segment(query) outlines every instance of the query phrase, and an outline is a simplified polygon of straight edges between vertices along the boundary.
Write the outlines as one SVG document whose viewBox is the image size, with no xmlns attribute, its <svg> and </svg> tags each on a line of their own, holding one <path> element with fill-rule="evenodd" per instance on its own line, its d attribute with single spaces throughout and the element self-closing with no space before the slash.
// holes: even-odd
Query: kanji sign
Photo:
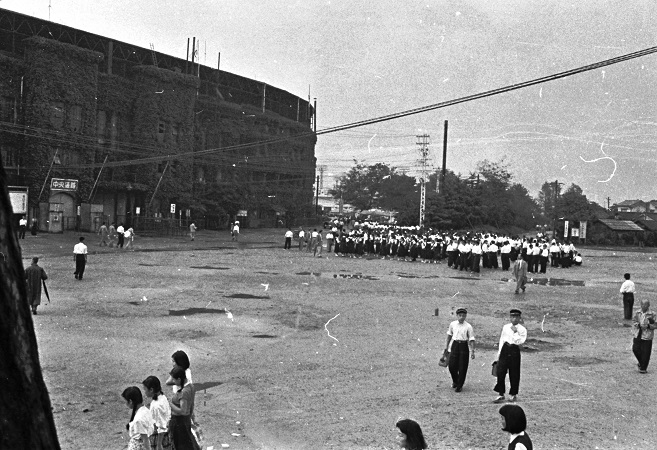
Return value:
<svg viewBox="0 0 657 450">
<path fill-rule="evenodd" d="M 51 178 L 51 190 L 64 191 L 77 191 L 78 187 L 78 180 L 71 179 L 67 179 Z"/>
</svg>

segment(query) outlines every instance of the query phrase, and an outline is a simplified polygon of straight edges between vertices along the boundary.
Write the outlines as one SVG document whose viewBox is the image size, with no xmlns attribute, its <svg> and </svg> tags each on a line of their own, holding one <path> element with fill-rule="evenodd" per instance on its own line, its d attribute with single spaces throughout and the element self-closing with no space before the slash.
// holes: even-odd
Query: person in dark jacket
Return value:
<svg viewBox="0 0 657 450">
<path fill-rule="evenodd" d="M 520 406 L 513 404 L 508 404 L 501 407 L 499 411 L 503 425 L 502 430 L 508 432 L 510 435 L 510 441 L 508 446 L 508 450 L 533 450 L 533 445 L 531 440 L 525 430 L 527 423 L 526 417 L 524 411 Z"/>
<path fill-rule="evenodd" d="M 39 257 L 33 257 L 31 266 L 25 270 L 25 278 L 27 282 L 27 293 L 28 299 L 33 315 L 37 315 L 37 308 L 41 301 L 41 292 L 42 280 L 49 279 L 44 269 L 38 265 Z"/>
</svg>

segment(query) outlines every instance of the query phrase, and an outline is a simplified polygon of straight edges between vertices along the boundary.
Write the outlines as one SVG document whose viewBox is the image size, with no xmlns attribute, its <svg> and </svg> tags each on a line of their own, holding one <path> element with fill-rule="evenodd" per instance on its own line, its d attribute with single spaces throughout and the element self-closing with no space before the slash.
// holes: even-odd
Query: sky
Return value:
<svg viewBox="0 0 657 450">
<path fill-rule="evenodd" d="M 107 3 L 94 0 L 1 0 L 2 8 L 53 21 L 146 48 L 152 43 L 157 51 L 184 58 L 189 37 L 201 39 L 200 63 L 217 68 L 217 55 L 221 51 L 221 69 L 273 85 L 303 98 L 317 98 L 317 130 L 430 105 L 575 68 L 657 45 L 657 2 L 650 0 L 492 0 L 363 0 L 359 1 L 311 0 L 115 0 Z M 383 162 L 413 176 L 420 176 L 418 135 L 430 134 L 429 168 L 438 171 L 442 163 L 444 121 L 448 120 L 447 168 L 466 176 L 476 171 L 478 161 L 503 161 L 514 176 L 535 197 L 545 181 L 579 185 L 590 199 L 606 206 L 627 199 L 657 199 L 657 53 L 570 77 L 463 104 L 318 137 L 315 154 L 324 174 L 324 188 L 332 187 L 337 177 L 351 168 L 355 160 L 368 165 Z"/>
</svg>

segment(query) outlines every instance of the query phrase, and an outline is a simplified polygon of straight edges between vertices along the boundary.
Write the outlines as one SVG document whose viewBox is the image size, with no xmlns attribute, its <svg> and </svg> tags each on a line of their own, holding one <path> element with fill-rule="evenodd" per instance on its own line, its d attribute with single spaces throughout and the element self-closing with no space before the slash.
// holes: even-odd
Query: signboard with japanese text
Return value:
<svg viewBox="0 0 657 450">
<path fill-rule="evenodd" d="M 14 191 L 10 186 L 9 191 L 10 203 L 14 214 L 27 214 L 28 204 L 28 192 L 26 187 L 24 191 Z"/>
<path fill-rule="evenodd" d="M 567 238 L 569 235 L 569 223 L 566 219 L 566 221 L 564 221 L 564 238 Z"/>
<path fill-rule="evenodd" d="M 574 237 L 579 237 L 579 233 L 580 229 L 578 228 L 574 228 L 574 226 L 571 230 L 571 236 Z"/>
<path fill-rule="evenodd" d="M 175 214 L 176 210 L 176 204 L 172 204 L 174 203 L 170 204 L 170 212 L 171 214 Z"/>
<path fill-rule="evenodd" d="M 587 225 L 587 221 L 581 221 L 580 224 L 579 232 L 581 240 L 582 239 L 586 239 Z"/>
<path fill-rule="evenodd" d="M 72 179 L 66 179 L 52 178 L 50 187 L 51 191 L 78 191 L 78 180 Z"/>
</svg>

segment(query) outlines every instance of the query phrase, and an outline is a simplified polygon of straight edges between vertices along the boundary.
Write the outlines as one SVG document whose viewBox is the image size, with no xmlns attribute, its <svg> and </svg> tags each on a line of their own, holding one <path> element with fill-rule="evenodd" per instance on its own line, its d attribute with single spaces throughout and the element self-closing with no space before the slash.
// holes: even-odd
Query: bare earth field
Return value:
<svg viewBox="0 0 657 450">
<path fill-rule="evenodd" d="M 656 448 L 654 399 L 657 361 L 641 376 L 631 351 L 631 330 L 623 319 L 619 289 L 624 271 L 631 272 L 640 299 L 649 297 L 657 308 L 654 253 L 628 249 L 583 249 L 584 266 L 567 269 L 548 269 L 547 277 L 583 282 L 583 286 L 530 284 L 525 295 L 514 295 L 508 273 L 483 269 L 479 276 L 437 265 L 374 259 L 314 258 L 305 252 L 283 250 L 283 230 L 244 230 L 239 244 L 231 242 L 228 233 L 200 232 L 196 240 L 136 238 L 136 252 L 96 247 L 97 237 L 88 234 L 89 260 L 83 282 L 75 280 L 72 252 L 77 234 L 28 236 L 22 243 L 25 267 L 36 254 L 47 272 L 52 303 L 42 305 L 34 319 L 45 380 L 49 390 L 60 441 L 63 449 L 121 449 L 127 445 L 125 426 L 131 414 L 120 397 L 121 390 L 153 374 L 164 380 L 171 367 L 170 354 L 181 348 L 189 354 L 194 382 L 197 386 L 196 415 L 205 432 L 205 445 L 218 449 L 227 443 L 231 449 L 395 449 L 394 423 L 401 415 L 419 420 L 431 449 L 504 449 L 509 437 L 501 429 L 490 370 L 501 329 L 512 306 L 522 310 L 529 336 L 523 358 L 519 402 L 528 415 L 528 431 L 536 448 L 620 449 Z M 456 307 L 467 306 L 477 339 L 477 351 L 462 393 L 454 393 L 447 369 L 438 366 L 447 328 Z"/>
</svg>

